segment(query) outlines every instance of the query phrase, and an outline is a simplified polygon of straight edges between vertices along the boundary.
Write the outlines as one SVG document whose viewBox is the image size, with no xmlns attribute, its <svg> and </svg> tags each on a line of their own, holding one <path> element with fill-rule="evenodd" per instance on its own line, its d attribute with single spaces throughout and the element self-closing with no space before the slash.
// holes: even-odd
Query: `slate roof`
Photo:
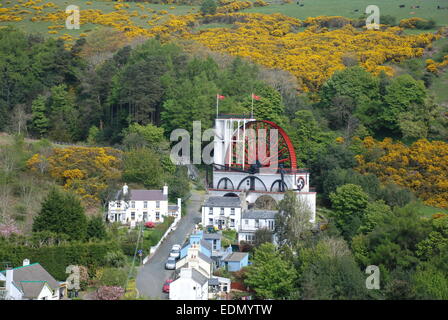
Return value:
<svg viewBox="0 0 448 320">
<path fill-rule="evenodd" d="M 205 203 L 204 206 L 209 207 L 241 207 L 241 202 L 239 197 L 227 197 L 215 196 L 213 197 L 209 197 Z"/>
<path fill-rule="evenodd" d="M 230 254 L 225 258 L 224 257 L 223 261 L 228 262 L 239 262 L 245 258 L 248 254 L 247 252 L 234 252 Z"/>
<path fill-rule="evenodd" d="M 222 236 L 220 233 L 204 233 L 203 238 L 204 239 L 213 240 L 217 239 L 215 240 L 220 240 Z"/>
<path fill-rule="evenodd" d="M 13 269 L 13 281 L 19 289 L 20 288 L 24 293 L 25 297 L 32 298 L 37 297 L 46 282 L 52 290 L 56 290 L 60 287 L 60 283 L 56 280 L 38 263 L 34 263 L 26 266 L 21 266 Z M 6 274 L 6 271 L 2 271 L 3 274 Z"/>
<path fill-rule="evenodd" d="M 208 280 L 208 278 L 206 277 L 198 271 L 194 269 L 192 269 L 192 279 L 196 282 L 202 284 L 200 285 L 204 285 Z"/>
<path fill-rule="evenodd" d="M 275 219 L 275 215 L 279 212 L 275 210 L 257 210 L 251 209 L 249 210 L 243 211 L 242 215 L 242 219 Z"/>
<path fill-rule="evenodd" d="M 213 260 L 211 258 L 199 251 L 198 256 L 200 258 L 210 264 L 213 264 Z"/>
<path fill-rule="evenodd" d="M 131 189 L 129 190 L 127 195 L 123 197 L 123 192 L 121 188 L 117 193 L 116 198 L 117 200 L 136 201 L 161 201 L 168 200 L 167 195 L 163 195 L 163 190 L 155 190 L 135 189 Z"/>
<path fill-rule="evenodd" d="M 219 280 L 216 278 L 212 278 L 208 280 L 208 284 L 211 285 L 219 285 Z"/>
<path fill-rule="evenodd" d="M 20 286 L 21 291 L 22 290 L 24 298 L 37 298 L 45 285 L 46 285 L 47 281 L 29 281 L 31 282 L 25 281 L 21 281 L 23 282 L 19 282 Z"/>
<path fill-rule="evenodd" d="M 176 205 L 168 205 L 168 210 L 171 211 L 178 211 L 178 206 Z"/>
<path fill-rule="evenodd" d="M 200 241 L 200 245 L 203 246 L 210 251 L 212 250 L 212 246 L 211 243 L 202 239 Z"/>
</svg>

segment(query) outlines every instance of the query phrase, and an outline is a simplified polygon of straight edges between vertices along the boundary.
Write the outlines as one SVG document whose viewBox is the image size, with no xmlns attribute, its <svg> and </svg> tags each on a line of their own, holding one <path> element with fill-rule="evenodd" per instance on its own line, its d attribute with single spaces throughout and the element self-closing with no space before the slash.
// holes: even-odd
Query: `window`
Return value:
<svg viewBox="0 0 448 320">
<path fill-rule="evenodd" d="M 213 219 L 211 218 L 209 218 L 209 225 L 213 225 Z"/>
<path fill-rule="evenodd" d="M 235 208 L 231 208 L 231 215 L 235 215 Z"/>
<path fill-rule="evenodd" d="M 209 208 L 209 215 L 212 215 L 213 213 L 213 208 Z"/>
<path fill-rule="evenodd" d="M 144 201 L 144 208 L 147 208 L 148 203 L 146 202 L 148 201 Z"/>
<path fill-rule="evenodd" d="M 155 214 L 156 216 L 156 220 L 159 220 L 160 218 L 160 212 L 156 212 Z"/>
<path fill-rule="evenodd" d="M 135 208 L 135 201 L 132 201 L 131 204 L 131 208 Z"/>
<path fill-rule="evenodd" d="M 156 201 L 156 208 L 160 208 L 160 201 Z"/>
<path fill-rule="evenodd" d="M 249 224 L 249 220 L 247 219 L 245 219 L 245 225 L 248 225 Z"/>
<path fill-rule="evenodd" d="M 117 208 L 121 208 L 121 201 L 118 201 L 117 204 Z"/>
<path fill-rule="evenodd" d="M 258 228 L 259 228 L 259 221 L 257 218 L 255 221 L 255 227 Z"/>
<path fill-rule="evenodd" d="M 131 220 L 135 220 L 135 212 L 132 212 L 131 215 Z"/>
<path fill-rule="evenodd" d="M 274 221 L 273 220 L 269 220 L 268 225 L 269 225 L 269 229 L 272 230 L 274 230 Z"/>
<path fill-rule="evenodd" d="M 143 220 L 146 221 L 148 216 L 148 213 L 147 212 L 143 212 Z"/>
<path fill-rule="evenodd" d="M 224 215 L 224 208 L 220 208 L 220 215 Z"/>
<path fill-rule="evenodd" d="M 231 219 L 230 222 L 230 227 L 235 227 L 235 219 Z"/>
</svg>

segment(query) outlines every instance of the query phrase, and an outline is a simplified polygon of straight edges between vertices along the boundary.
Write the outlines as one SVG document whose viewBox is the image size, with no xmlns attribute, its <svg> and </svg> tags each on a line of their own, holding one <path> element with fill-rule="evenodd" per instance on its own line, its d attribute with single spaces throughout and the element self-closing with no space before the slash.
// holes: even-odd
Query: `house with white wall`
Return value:
<svg viewBox="0 0 448 320">
<path fill-rule="evenodd" d="M 125 184 L 117 193 L 115 199 L 109 202 L 108 207 L 108 221 L 113 222 L 119 222 L 132 225 L 138 222 L 163 222 L 165 217 L 170 215 L 176 217 L 181 217 L 181 199 L 177 198 L 177 205 L 168 205 L 168 186 L 165 185 L 162 190 L 129 189 L 129 187 Z"/>
<path fill-rule="evenodd" d="M 66 282 L 60 282 L 55 279 L 38 263 L 30 264 L 28 259 L 25 259 L 22 266 L 14 268 L 7 268 L 6 270 L 0 271 L 0 283 L 3 283 L 3 288 L 0 288 L 2 292 L 1 296 L 6 300 L 58 300 L 67 295 Z"/>
<path fill-rule="evenodd" d="M 215 196 L 213 197 L 209 197 L 205 202 L 202 207 L 202 220 L 201 222 L 203 226 L 208 226 L 212 225 L 220 229 L 227 229 L 227 228 L 235 230 L 238 232 L 240 225 L 242 206 L 241 201 L 239 197 L 227 197 Z"/>
<path fill-rule="evenodd" d="M 209 278 L 204 275 L 195 268 L 191 267 L 183 268 L 180 270 L 180 274 L 179 278 L 174 281 L 170 284 L 169 299 L 172 300 L 208 300 L 208 287 Z"/>
<path fill-rule="evenodd" d="M 208 278 L 212 277 L 214 267 L 214 263 L 212 259 L 208 256 L 202 252 L 201 252 L 199 244 L 191 244 L 187 251 L 187 255 L 176 263 L 176 269 L 185 268 L 192 268 L 196 270 Z"/>
<path fill-rule="evenodd" d="M 243 211 L 241 219 L 241 225 L 238 234 L 238 241 L 244 241 L 249 243 L 253 243 L 255 239 L 255 232 L 260 229 L 266 228 L 273 232 L 275 229 L 275 217 L 278 211 L 274 210 L 260 210 L 251 209 Z"/>
</svg>

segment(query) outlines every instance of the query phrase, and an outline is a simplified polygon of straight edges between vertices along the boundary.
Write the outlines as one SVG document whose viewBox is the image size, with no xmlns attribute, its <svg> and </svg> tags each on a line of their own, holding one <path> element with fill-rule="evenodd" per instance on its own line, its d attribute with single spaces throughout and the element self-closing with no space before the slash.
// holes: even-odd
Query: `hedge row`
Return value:
<svg viewBox="0 0 448 320">
<path fill-rule="evenodd" d="M 65 271 L 67 266 L 72 265 L 82 265 L 87 267 L 90 274 L 93 275 L 97 269 L 105 264 L 105 257 L 107 252 L 120 250 L 119 246 L 114 242 L 96 242 L 80 243 L 74 242 L 53 246 L 45 246 L 38 248 L 26 246 L 20 246 L 14 245 L 5 241 L 0 241 L 0 261 L 4 262 L 8 262 L 15 267 L 22 265 L 24 259 L 29 259 L 31 263 L 39 262 L 54 278 L 60 281 L 64 281 L 68 275 Z"/>
</svg>

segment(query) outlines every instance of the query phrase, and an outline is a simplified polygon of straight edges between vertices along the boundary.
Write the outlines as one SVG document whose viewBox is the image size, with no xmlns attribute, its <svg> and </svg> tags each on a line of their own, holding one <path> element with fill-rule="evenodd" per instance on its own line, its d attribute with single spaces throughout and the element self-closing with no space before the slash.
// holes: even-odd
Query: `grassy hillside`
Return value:
<svg viewBox="0 0 448 320">
<path fill-rule="evenodd" d="M 428 19 L 433 18 L 439 26 L 446 25 L 447 21 L 448 9 L 438 10 L 436 6 L 448 7 L 447 1 L 439 0 L 378 0 L 373 2 L 369 0 L 348 0 L 344 1 L 326 0 L 300 0 L 300 3 L 305 5 L 302 7 L 298 6 L 296 0 L 289 4 L 270 4 L 269 6 L 252 8 L 244 10 L 244 12 L 257 12 L 270 14 L 273 13 L 280 13 L 301 19 L 323 15 L 342 16 L 350 18 L 357 18 L 364 13 L 367 6 L 373 4 L 379 7 L 381 15 L 390 15 L 396 17 L 397 21 L 404 18 L 417 17 Z M 417 9 L 411 9 L 411 6 L 421 6 Z M 399 8 L 400 4 L 404 4 L 406 8 Z"/>
</svg>

